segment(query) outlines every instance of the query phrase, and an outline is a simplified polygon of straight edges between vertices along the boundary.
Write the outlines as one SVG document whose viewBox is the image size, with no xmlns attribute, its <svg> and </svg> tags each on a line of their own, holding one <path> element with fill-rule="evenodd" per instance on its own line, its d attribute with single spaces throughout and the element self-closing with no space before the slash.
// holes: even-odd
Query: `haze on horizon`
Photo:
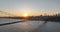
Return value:
<svg viewBox="0 0 60 32">
<path fill-rule="evenodd" d="M 51 15 L 54 14 L 60 13 L 60 0 L 0 0 L 0 10 L 6 12 L 20 16 L 24 16 L 22 15 L 26 13 L 30 16 L 34 16 L 39 15 L 46 13 Z M 1 12 L 0 15 L 2 15 Z"/>
</svg>

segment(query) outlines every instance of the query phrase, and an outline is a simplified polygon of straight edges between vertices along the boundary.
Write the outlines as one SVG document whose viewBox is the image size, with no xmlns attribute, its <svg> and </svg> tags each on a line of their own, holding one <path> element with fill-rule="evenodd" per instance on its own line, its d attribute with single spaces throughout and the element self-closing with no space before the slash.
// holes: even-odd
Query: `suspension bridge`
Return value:
<svg viewBox="0 0 60 32">
<path fill-rule="evenodd" d="M 0 9 L 0 14 L 1 14 L 5 16 L 10 17 L 15 16 L 16 18 L 16 15 L 11 13 L 2 11 Z"/>
<path fill-rule="evenodd" d="M 6 12 L 2 11 L 0 11 L 0 12 L 2 15 L 3 17 L 0 16 L 0 18 L 8 18 L 7 20 L 11 18 L 12 19 L 13 18 L 13 19 L 18 17 L 17 16 L 11 13 Z M 0 26 L 2 26 L 12 24 L 21 22 L 25 22 L 22 20 L 13 22 L 5 23 L 0 24 Z M 9 16 L 6 17 L 7 14 Z M 4 17 L 3 14 L 5 15 Z M 1 19 L 3 20 L 5 19 Z M 14 16 L 15 17 L 13 17 L 13 16 Z"/>
</svg>

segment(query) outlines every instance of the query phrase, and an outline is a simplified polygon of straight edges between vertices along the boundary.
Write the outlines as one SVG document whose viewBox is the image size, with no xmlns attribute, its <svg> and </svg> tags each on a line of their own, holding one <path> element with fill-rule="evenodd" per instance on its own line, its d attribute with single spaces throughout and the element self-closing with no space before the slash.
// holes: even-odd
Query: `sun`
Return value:
<svg viewBox="0 0 60 32">
<path fill-rule="evenodd" d="M 23 15 L 24 17 L 28 17 L 28 13 L 24 13 Z"/>
</svg>

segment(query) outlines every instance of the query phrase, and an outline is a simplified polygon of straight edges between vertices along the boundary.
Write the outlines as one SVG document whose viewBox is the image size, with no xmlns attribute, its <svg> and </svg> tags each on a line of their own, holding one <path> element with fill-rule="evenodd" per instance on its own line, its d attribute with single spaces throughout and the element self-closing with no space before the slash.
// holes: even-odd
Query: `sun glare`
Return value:
<svg viewBox="0 0 60 32">
<path fill-rule="evenodd" d="M 28 15 L 28 13 L 23 14 L 24 17 L 27 17 Z"/>
</svg>

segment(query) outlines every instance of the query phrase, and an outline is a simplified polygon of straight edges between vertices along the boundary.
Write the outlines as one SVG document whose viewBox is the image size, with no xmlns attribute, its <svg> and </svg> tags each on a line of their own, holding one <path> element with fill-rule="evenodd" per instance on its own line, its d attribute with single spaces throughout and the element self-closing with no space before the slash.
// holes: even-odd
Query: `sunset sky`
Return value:
<svg viewBox="0 0 60 32">
<path fill-rule="evenodd" d="M 60 13 L 60 0 L 0 0 L 0 11 L 2 11 L 6 12 L 20 16 L 21 16 L 26 13 L 27 14 L 30 16 L 33 16 L 42 14 L 46 13 L 49 14 L 53 14 Z M 0 15 L 1 15 L 1 14 L 0 13 Z"/>
</svg>

